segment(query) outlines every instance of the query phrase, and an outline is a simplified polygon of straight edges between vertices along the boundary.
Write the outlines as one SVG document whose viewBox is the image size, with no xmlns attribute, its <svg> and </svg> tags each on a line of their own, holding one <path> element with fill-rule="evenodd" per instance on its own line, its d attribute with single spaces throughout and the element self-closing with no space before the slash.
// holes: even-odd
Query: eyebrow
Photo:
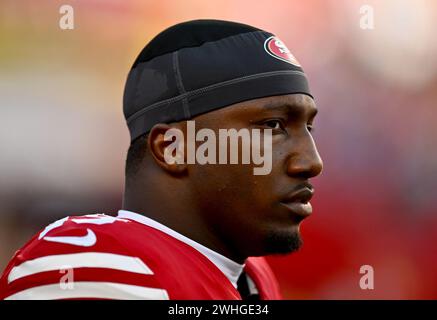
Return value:
<svg viewBox="0 0 437 320">
<path fill-rule="evenodd" d="M 269 102 L 262 106 L 262 109 L 266 111 L 285 111 L 288 113 L 302 113 L 306 107 L 303 107 L 303 104 L 299 103 L 282 102 L 278 101 L 271 101 L 273 102 Z M 318 110 L 315 106 L 311 105 L 309 113 L 310 118 L 314 118 L 317 114 Z"/>
</svg>

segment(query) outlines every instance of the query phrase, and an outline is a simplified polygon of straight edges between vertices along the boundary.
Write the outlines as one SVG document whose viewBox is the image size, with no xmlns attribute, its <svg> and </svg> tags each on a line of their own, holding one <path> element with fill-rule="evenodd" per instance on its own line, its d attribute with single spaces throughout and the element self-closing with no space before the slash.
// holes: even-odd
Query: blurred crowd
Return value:
<svg viewBox="0 0 437 320">
<path fill-rule="evenodd" d="M 152 37 L 170 25 L 191 19 L 208 18 L 231 20 L 254 25 L 274 33 L 284 41 L 306 70 L 319 110 L 314 133 L 324 164 L 324 173 L 315 180 L 314 214 L 301 225 L 305 245 L 297 254 L 268 257 L 287 299 L 393 299 L 437 299 L 437 149 L 434 144 L 437 133 L 437 44 L 434 33 L 437 28 L 437 2 L 430 0 L 386 0 L 382 1 L 336 0 L 275 0 L 268 3 L 248 0 L 204 1 L 124 1 L 76 0 L 69 3 L 74 8 L 74 30 L 60 30 L 59 23 L 61 1 L 5 1 L 0 3 L 0 267 L 2 271 L 13 253 L 35 233 L 49 223 L 64 216 L 103 212 L 114 215 L 121 205 L 124 177 L 124 161 L 129 139 L 122 112 L 122 98 L 125 78 L 137 54 Z M 375 290 L 362 290 L 359 286 L 361 265 L 371 265 L 375 271 Z M 373 9 L 374 28 L 362 30 L 360 9 L 365 3 Z"/>
</svg>

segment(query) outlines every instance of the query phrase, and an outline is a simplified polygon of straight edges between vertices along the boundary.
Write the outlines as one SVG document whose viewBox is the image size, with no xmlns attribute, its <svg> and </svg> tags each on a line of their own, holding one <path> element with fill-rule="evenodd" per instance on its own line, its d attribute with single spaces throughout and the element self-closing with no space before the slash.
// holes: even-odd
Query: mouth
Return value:
<svg viewBox="0 0 437 320">
<path fill-rule="evenodd" d="M 290 194 L 283 200 L 280 203 L 289 210 L 296 216 L 297 216 L 300 221 L 312 214 L 312 207 L 310 201 L 314 193 L 314 189 L 311 186 L 307 187 L 301 188 L 294 192 Z"/>
</svg>

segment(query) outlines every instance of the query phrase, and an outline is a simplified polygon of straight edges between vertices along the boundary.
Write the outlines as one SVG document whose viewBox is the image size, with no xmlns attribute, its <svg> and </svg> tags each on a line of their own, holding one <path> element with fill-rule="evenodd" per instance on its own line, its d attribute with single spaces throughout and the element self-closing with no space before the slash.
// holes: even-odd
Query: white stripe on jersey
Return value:
<svg viewBox="0 0 437 320">
<path fill-rule="evenodd" d="M 168 300 L 169 298 L 167 291 L 163 289 L 152 288 L 139 286 L 107 282 L 74 282 L 74 286 L 73 289 L 61 289 L 60 284 L 55 284 L 39 286 L 24 290 L 9 296 L 4 299 L 7 300 L 25 300 L 29 299 L 34 300 L 73 299 L 78 298 L 119 299 L 124 300 L 128 299 L 135 300 Z"/>
<path fill-rule="evenodd" d="M 140 258 L 109 253 L 89 252 L 84 253 L 80 253 L 59 255 L 50 255 L 26 261 L 12 269 L 8 276 L 8 283 L 23 277 L 47 271 L 51 271 L 78 268 L 101 268 L 112 269 L 149 275 L 153 275 L 152 271 Z"/>
</svg>

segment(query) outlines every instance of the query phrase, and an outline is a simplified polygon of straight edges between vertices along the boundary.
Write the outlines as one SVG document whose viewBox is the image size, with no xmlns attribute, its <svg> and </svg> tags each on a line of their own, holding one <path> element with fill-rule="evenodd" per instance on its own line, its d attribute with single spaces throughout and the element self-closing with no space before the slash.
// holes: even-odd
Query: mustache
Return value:
<svg viewBox="0 0 437 320">
<path fill-rule="evenodd" d="M 308 182 L 304 182 L 297 185 L 291 190 L 285 194 L 291 194 L 300 191 L 304 189 L 308 189 L 313 192 L 314 190 L 314 188 L 312 184 Z"/>
<path fill-rule="evenodd" d="M 293 187 L 293 189 L 286 193 L 283 197 L 283 201 L 300 201 L 305 202 L 310 201 L 312 197 L 314 192 L 314 188 L 313 185 L 306 181 L 304 182 L 299 184 Z"/>
</svg>

